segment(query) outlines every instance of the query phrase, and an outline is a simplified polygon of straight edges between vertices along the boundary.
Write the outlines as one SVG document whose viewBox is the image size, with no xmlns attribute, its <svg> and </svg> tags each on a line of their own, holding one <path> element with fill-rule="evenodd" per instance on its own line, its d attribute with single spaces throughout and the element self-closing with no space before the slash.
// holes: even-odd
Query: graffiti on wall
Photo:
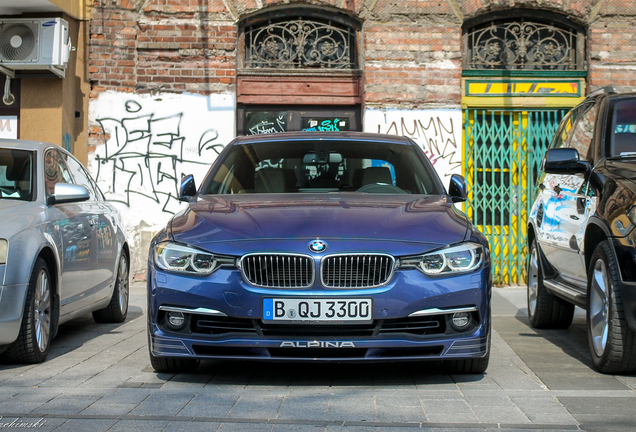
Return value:
<svg viewBox="0 0 636 432">
<path fill-rule="evenodd" d="M 462 160 L 462 117 L 461 110 L 389 110 L 385 111 L 368 109 L 365 113 L 365 131 L 370 132 L 390 134 L 409 137 L 420 145 L 440 176 L 444 178 L 454 174 L 461 174 Z"/>
<path fill-rule="evenodd" d="M 105 138 L 105 144 L 97 148 L 95 152 L 92 173 L 109 201 L 119 202 L 129 207 L 147 207 L 150 202 L 159 208 L 161 212 L 174 214 L 182 207 L 178 199 L 178 189 L 181 178 L 187 174 L 193 174 L 200 179 L 222 150 L 227 141 L 221 141 L 219 130 L 208 122 L 196 130 L 184 126 L 186 113 L 177 109 L 173 104 L 146 103 L 142 100 L 130 100 L 120 101 L 119 116 L 105 115 L 97 116 L 94 120 L 101 128 Z"/>
<path fill-rule="evenodd" d="M 275 133 L 280 132 L 285 132 L 287 129 L 287 112 L 283 111 L 279 112 L 261 111 L 249 111 L 245 113 L 245 118 L 247 134 L 251 135 Z"/>
</svg>

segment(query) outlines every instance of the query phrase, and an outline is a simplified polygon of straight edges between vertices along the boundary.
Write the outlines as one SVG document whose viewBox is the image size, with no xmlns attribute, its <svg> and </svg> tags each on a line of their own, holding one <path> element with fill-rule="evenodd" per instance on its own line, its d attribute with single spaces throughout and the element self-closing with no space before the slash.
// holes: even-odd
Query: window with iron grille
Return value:
<svg viewBox="0 0 636 432">
<path fill-rule="evenodd" d="M 465 51 L 464 69 L 493 70 L 567 71 L 584 69 L 584 33 L 575 26 L 569 26 L 562 20 L 557 21 L 528 17 L 522 17 L 515 19 L 498 19 L 484 20 L 466 29 L 464 36 Z"/>
<path fill-rule="evenodd" d="M 310 9 L 299 9 L 293 12 L 287 11 L 285 16 L 274 14 L 265 15 L 259 20 L 244 22 L 242 26 L 243 61 L 242 69 L 304 70 L 356 70 L 358 66 L 356 45 L 357 27 L 351 19 L 337 15 L 331 16 L 323 10 L 321 15 Z"/>
</svg>

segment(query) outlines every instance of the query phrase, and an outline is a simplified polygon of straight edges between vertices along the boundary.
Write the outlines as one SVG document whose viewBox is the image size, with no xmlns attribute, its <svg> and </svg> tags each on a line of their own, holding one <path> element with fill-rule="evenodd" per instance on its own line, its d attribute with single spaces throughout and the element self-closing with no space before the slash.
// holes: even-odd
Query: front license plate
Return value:
<svg viewBox="0 0 636 432">
<path fill-rule="evenodd" d="M 313 323 L 354 322 L 363 323 L 372 321 L 372 299 L 300 299 L 278 298 L 267 298 L 263 300 L 263 320 L 269 322 L 274 321 L 299 323 L 300 322 Z"/>
</svg>

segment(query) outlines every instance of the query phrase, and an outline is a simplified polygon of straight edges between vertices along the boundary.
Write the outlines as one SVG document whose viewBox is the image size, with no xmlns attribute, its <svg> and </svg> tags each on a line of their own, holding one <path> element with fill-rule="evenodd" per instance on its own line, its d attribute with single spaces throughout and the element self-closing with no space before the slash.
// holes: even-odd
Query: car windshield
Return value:
<svg viewBox="0 0 636 432">
<path fill-rule="evenodd" d="M 624 99 L 615 103 L 613 111 L 612 126 L 612 133 L 610 142 L 611 156 L 632 156 L 636 155 L 636 99 Z"/>
<path fill-rule="evenodd" d="M 442 189 L 436 174 L 429 163 L 424 161 L 410 145 L 379 142 L 296 141 L 273 143 L 243 144 L 234 146 L 214 172 L 212 180 L 204 182 L 206 194 L 337 192 L 356 192 L 399 194 L 441 194 Z"/>
<path fill-rule="evenodd" d="M 33 152 L 25 150 L 21 150 L 4 148 L 0 148 L 0 198 L 28 201 L 33 200 Z"/>
</svg>

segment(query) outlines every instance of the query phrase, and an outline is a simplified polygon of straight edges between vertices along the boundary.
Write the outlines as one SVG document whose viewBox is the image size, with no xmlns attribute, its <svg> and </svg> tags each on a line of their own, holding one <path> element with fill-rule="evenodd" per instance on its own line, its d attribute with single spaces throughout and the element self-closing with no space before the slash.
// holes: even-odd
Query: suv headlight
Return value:
<svg viewBox="0 0 636 432">
<path fill-rule="evenodd" d="M 468 272 L 477 269 L 483 262 L 485 253 L 482 245 L 475 243 L 468 242 L 459 245 L 439 250 L 418 256 L 401 258 L 400 263 L 400 268 L 415 268 L 427 275 L 434 275 L 458 273 Z"/>
<path fill-rule="evenodd" d="M 207 275 L 211 274 L 219 268 L 223 266 L 235 266 L 235 258 L 224 256 L 215 255 L 211 253 L 176 243 L 167 242 L 158 244 L 155 249 L 155 262 L 158 267 L 164 270 L 175 272 L 186 273 L 201 275 Z"/>
</svg>

